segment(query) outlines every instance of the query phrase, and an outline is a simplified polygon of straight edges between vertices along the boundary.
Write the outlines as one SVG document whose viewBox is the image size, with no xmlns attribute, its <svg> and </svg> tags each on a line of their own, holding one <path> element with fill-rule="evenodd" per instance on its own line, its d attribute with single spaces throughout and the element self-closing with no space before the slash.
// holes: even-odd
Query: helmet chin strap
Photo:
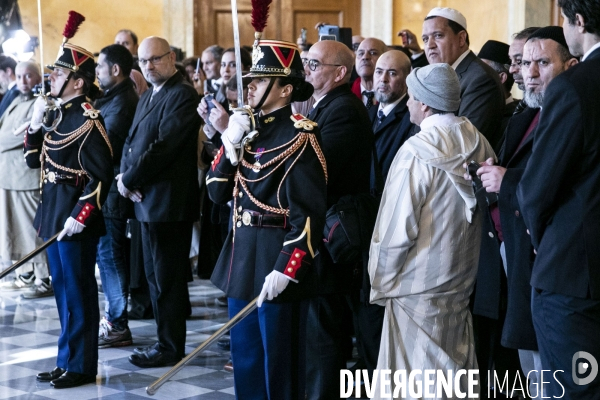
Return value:
<svg viewBox="0 0 600 400">
<path fill-rule="evenodd" d="M 66 87 L 66 86 L 70 79 L 73 73 L 72 71 L 69 71 L 69 73 L 62 86 L 59 92 L 56 97 L 59 98 L 61 98 L 64 91 Z"/>
<path fill-rule="evenodd" d="M 272 88 L 277 77 L 271 77 L 268 86 L 263 95 L 261 99 L 255 108 L 255 110 L 259 110 L 261 109 L 269 94 Z"/>
</svg>

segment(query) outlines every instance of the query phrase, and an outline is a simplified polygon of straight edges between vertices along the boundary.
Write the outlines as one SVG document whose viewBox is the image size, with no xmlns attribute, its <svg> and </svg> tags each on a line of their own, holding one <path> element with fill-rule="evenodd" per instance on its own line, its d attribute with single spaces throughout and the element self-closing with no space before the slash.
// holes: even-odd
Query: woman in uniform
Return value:
<svg viewBox="0 0 600 400">
<path fill-rule="evenodd" d="M 94 272 L 98 239 L 106 233 L 101 209 L 113 179 L 112 151 L 102 118 L 87 100 L 86 96 L 93 100 L 99 93 L 99 89 L 94 85 L 95 65 L 93 54 L 82 48 L 69 43 L 62 43 L 58 58 L 50 68 L 51 97 L 58 100 L 47 103 L 42 95 L 34 102 L 34 111 L 25 139 L 25 158 L 29 168 L 42 168 L 42 192 L 34 222 L 39 237 L 47 240 L 59 232 L 58 241 L 48 247 L 47 252 L 61 326 L 61 332 L 58 342 L 56 369 L 36 375 L 39 381 L 50 381 L 52 386 L 57 389 L 78 386 L 95 381 L 97 372 L 99 311 L 96 282 Z"/>
<path fill-rule="evenodd" d="M 313 87 L 304 81 L 304 71 L 296 44 L 280 41 L 262 40 L 254 45 L 252 68 L 248 76 L 253 78 L 248 87 L 248 102 L 256 114 L 235 112 L 222 136 L 223 144 L 207 173 L 207 187 L 212 201 L 221 204 L 232 202 L 232 227 L 210 280 L 227 294 L 230 318 L 258 297 L 258 308 L 231 330 L 231 350 L 235 371 L 234 378 L 236 395 L 240 399 L 305 399 L 305 349 L 307 298 L 310 294 L 315 253 L 321 240 L 326 210 L 326 189 L 327 173 L 325 161 L 319 145 L 320 137 L 316 125 L 301 115 L 292 113 L 291 102 L 307 100 L 312 94 Z M 250 133 L 251 119 L 255 121 L 255 129 Z"/>
</svg>

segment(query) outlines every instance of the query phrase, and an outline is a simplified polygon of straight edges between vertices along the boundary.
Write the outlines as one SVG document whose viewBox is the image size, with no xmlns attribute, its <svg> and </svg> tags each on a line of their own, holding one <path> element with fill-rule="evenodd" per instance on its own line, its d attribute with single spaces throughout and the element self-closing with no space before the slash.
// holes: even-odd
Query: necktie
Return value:
<svg viewBox="0 0 600 400">
<path fill-rule="evenodd" d="M 524 100 L 521 100 L 517 105 L 513 113 L 513 115 L 521 113 L 527 106 Z"/>
<path fill-rule="evenodd" d="M 386 116 L 383 111 L 384 110 L 379 110 L 378 113 L 378 127 L 381 124 Z"/>
<path fill-rule="evenodd" d="M 367 101 L 365 105 L 368 111 L 373 105 L 373 102 L 374 92 L 366 90 L 361 93 L 366 97 L 367 97 Z"/>
</svg>

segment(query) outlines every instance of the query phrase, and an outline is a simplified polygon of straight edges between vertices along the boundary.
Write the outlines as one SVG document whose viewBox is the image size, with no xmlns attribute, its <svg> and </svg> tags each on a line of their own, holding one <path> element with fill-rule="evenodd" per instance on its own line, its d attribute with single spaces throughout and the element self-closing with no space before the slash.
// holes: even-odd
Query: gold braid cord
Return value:
<svg viewBox="0 0 600 400">
<path fill-rule="evenodd" d="M 101 123 L 97 120 L 88 119 L 85 123 L 75 130 L 71 132 L 63 134 L 55 130 L 58 135 L 66 138 L 59 140 L 51 140 L 50 132 L 45 135 L 41 155 L 40 153 L 41 170 L 43 170 L 45 161 L 48 161 L 51 165 L 60 170 L 66 171 L 75 174 L 89 176 L 81 164 L 80 154 L 83 143 L 78 152 L 78 159 L 81 169 L 81 170 L 72 169 L 61 165 L 52 160 L 48 152 L 61 150 L 74 143 L 76 143 L 79 138 L 86 135 L 83 141 L 87 140 L 88 135 L 92 130 L 95 125 L 98 128 L 109 148 L 112 157 L 113 153 L 111 145 L 105 130 Z M 51 147 L 48 145 L 57 146 L 59 147 Z"/>
<path fill-rule="evenodd" d="M 255 179 L 246 178 L 242 173 L 239 166 L 235 178 L 235 183 L 234 194 L 238 192 L 238 183 L 252 201 L 258 207 L 271 213 L 289 216 L 289 209 L 282 207 L 280 199 L 280 190 L 291 169 L 296 163 L 306 148 L 309 142 L 314 150 L 322 166 L 326 181 L 328 180 L 327 168 L 325 158 L 314 134 L 305 132 L 299 132 L 292 140 L 282 145 L 272 149 L 266 150 L 260 154 L 265 154 L 286 148 L 280 154 L 264 164 L 260 165 L 251 164 L 244 159 L 241 160 L 241 166 L 251 170 L 261 170 L 269 167 L 275 165 L 271 171 L 262 177 Z M 249 190 L 247 183 L 259 182 L 267 178 L 283 165 L 294 154 L 301 150 L 285 173 L 278 187 L 277 194 L 277 200 L 279 207 L 270 206 L 258 200 Z M 248 145 L 245 152 L 254 155 L 258 152 L 251 152 Z"/>
</svg>

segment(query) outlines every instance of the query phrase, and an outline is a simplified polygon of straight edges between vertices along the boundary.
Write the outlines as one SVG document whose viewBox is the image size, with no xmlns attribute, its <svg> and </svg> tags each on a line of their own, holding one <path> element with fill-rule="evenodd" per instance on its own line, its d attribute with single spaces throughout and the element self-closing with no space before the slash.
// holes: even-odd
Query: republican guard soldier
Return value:
<svg viewBox="0 0 600 400">
<path fill-rule="evenodd" d="M 38 381 L 49 381 L 55 389 L 74 387 L 95 381 L 97 372 L 99 309 L 94 271 L 98 238 L 106 233 L 101 210 L 113 178 L 112 151 L 102 118 L 89 102 L 86 96 L 93 100 L 99 93 L 99 88 L 95 86 L 95 65 L 93 53 L 67 42 L 73 33 L 66 35 L 55 63 L 49 66 L 51 88 L 49 97 L 41 96 L 35 102 L 33 115 L 25 136 L 25 159 L 30 168 L 42 168 L 41 196 L 34 222 L 38 235 L 46 240 L 59 231 L 58 241 L 49 246 L 47 250 L 61 327 L 61 333 L 58 340 L 58 354 L 55 370 L 37 374 Z"/>
<path fill-rule="evenodd" d="M 248 76 L 253 78 L 248 87 L 248 103 L 256 113 L 250 117 L 248 113 L 236 111 L 222 137 L 224 143 L 211 165 L 206 180 L 210 197 L 215 203 L 224 204 L 231 201 L 233 224 L 211 279 L 228 296 L 229 316 L 234 316 L 257 296 L 259 307 L 231 330 L 231 351 L 235 372 L 234 379 L 236 395 L 238 399 L 305 399 L 305 348 L 307 303 L 313 274 L 312 267 L 322 235 L 326 210 L 326 163 L 320 147 L 320 136 L 315 123 L 298 114 L 293 114 L 290 102 L 308 100 L 314 88 L 304 80 L 304 71 L 297 46 L 293 43 L 271 40 L 256 41 L 254 46 L 252 67 Z M 251 118 L 256 129 L 250 132 Z"/>
</svg>

